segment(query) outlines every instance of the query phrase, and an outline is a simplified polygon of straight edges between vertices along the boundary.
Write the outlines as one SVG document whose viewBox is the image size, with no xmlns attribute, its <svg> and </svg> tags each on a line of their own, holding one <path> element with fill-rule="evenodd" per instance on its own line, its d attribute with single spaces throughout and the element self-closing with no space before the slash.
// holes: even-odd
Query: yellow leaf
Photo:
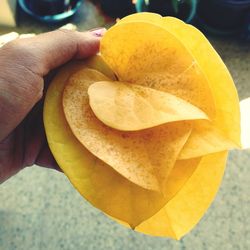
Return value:
<svg viewBox="0 0 250 250">
<path fill-rule="evenodd" d="M 204 123 L 197 123 L 197 129 L 195 126 L 189 139 L 183 150 L 186 151 L 184 158 L 194 157 L 211 153 L 222 151 L 240 146 L 240 121 L 239 102 L 237 92 L 234 84 L 229 72 L 221 59 L 209 42 L 201 32 L 193 26 L 185 24 L 184 22 L 176 18 L 170 17 L 162 17 L 156 14 L 150 13 L 140 13 L 137 21 L 137 15 L 131 15 L 121 20 L 119 23 L 123 23 L 139 21 L 148 23 L 152 23 L 165 29 L 181 41 L 194 57 L 195 65 L 199 65 L 199 69 L 208 81 L 209 89 L 211 90 L 216 107 L 216 112 L 210 112 L 212 120 L 213 121 L 209 129 L 206 124 L 203 129 L 202 127 Z M 210 142 L 215 140 L 219 143 L 211 143 L 217 146 L 213 148 Z M 200 142 L 203 141 L 202 144 L 198 144 L 197 138 Z M 191 149 L 187 149 L 188 145 L 190 145 Z M 200 138 L 205 135 L 206 138 Z M 189 101 L 188 98 L 184 98 L 184 99 Z M 199 88 L 196 89 L 199 93 Z"/>
<path fill-rule="evenodd" d="M 183 160 L 179 160 L 176 162 L 174 167 L 169 176 L 166 184 L 164 198 L 167 204 L 168 200 L 169 201 L 177 194 L 190 178 L 199 165 L 201 158 L 195 158 L 193 159 Z M 127 227 L 130 227 L 128 223 L 108 215 L 110 217 L 114 220 L 123 225 Z M 166 233 L 166 231 L 170 228 L 168 228 L 164 227 L 164 234 L 167 235 L 171 235 Z M 144 226 L 147 224 L 146 221 L 141 224 Z M 164 224 L 167 221 L 163 221 Z M 158 222 L 160 226 L 160 222 L 158 221 Z M 152 219 L 148 219 L 149 221 Z"/>
<path fill-rule="evenodd" d="M 137 22 L 126 22 L 116 25 L 109 29 L 101 41 L 101 54 L 105 60 L 116 74 L 119 81 L 138 84 L 175 95 L 187 101 L 201 109 L 211 118 L 215 116 L 215 111 L 213 97 L 207 80 L 191 53 L 187 49 L 182 42 L 164 28 L 152 23 L 139 21 Z M 112 43 L 112 49 L 109 48 Z"/>
<path fill-rule="evenodd" d="M 204 214 L 213 200 L 217 192 L 223 176 L 226 163 L 227 152 L 220 152 L 203 157 L 199 165 L 186 183 L 173 199 L 168 202 L 167 205 L 152 217 L 144 222 L 135 229 L 137 231 L 156 236 L 167 236 L 172 238 L 179 239 L 193 228 Z"/>
<path fill-rule="evenodd" d="M 50 86 L 45 100 L 44 113 L 45 130 L 50 148 L 56 160 L 77 190 L 92 204 L 114 219 L 140 232 L 158 236 L 167 236 L 178 239 L 191 230 L 203 215 L 214 198 L 224 172 L 228 149 L 240 144 L 240 129 L 238 96 L 229 73 L 220 58 L 206 39 L 198 30 L 174 18 L 164 18 L 151 13 L 143 13 L 127 17 L 120 21 L 105 34 L 101 41 L 101 57 L 95 57 L 83 62 L 74 62 L 63 67 Z"/>
<path fill-rule="evenodd" d="M 222 60 L 203 34 L 197 29 L 191 25 L 187 25 L 175 18 L 168 17 L 163 19 L 165 20 L 165 28 L 183 42 L 190 51 L 208 80 L 214 99 L 216 108 L 216 116 L 211 124 L 226 135 L 225 136 L 235 144 L 240 146 L 240 114 L 238 94 L 231 76 Z M 225 151 L 225 148 L 220 149 Z"/>
<path fill-rule="evenodd" d="M 145 129 L 171 122 L 189 120 L 204 119 L 208 119 L 207 115 L 196 107 L 181 99 L 165 92 L 159 91 L 139 85 L 117 82 L 107 82 L 97 82 L 91 85 L 88 90 L 90 107 L 99 120 L 108 126 L 123 131 L 133 131 Z"/>
<path fill-rule="evenodd" d="M 143 13 L 138 13 L 129 15 L 125 17 L 118 21 L 116 25 L 117 25 L 130 22 L 150 22 L 154 24 L 156 24 L 160 26 L 162 21 L 162 16 L 158 14 L 154 13 L 146 12 L 141 12 Z"/>
<path fill-rule="evenodd" d="M 195 158 L 186 160 L 177 160 L 168 178 L 165 189 L 165 199 L 168 201 L 172 199 L 190 178 L 198 166 L 201 160 L 201 157 L 197 157 L 199 158 Z"/>
<path fill-rule="evenodd" d="M 171 123 L 151 129 L 134 132 L 127 132 L 115 130 L 105 125 L 97 119 L 90 107 L 87 93 L 89 86 L 95 82 L 106 79 L 103 75 L 95 70 L 84 69 L 71 76 L 64 90 L 63 99 L 63 107 L 65 116 L 72 131 L 78 140 L 94 155 L 109 165 L 122 175 L 132 182 L 144 188 L 164 192 L 164 188 L 168 175 L 172 169 L 180 151 L 190 135 L 191 127 L 189 123 Z"/>
<path fill-rule="evenodd" d="M 110 79 L 114 81 L 117 79 L 114 73 L 108 65 L 104 62 L 103 58 L 99 55 L 96 55 L 80 62 L 84 65 L 84 67 L 90 68 L 96 70 L 100 72 Z"/>
<path fill-rule="evenodd" d="M 164 198 L 160 193 L 144 189 L 136 185 L 124 178 L 119 174 L 103 162 L 99 160 L 94 156 L 76 139 L 66 121 L 61 103 L 62 101 L 63 90 L 69 76 L 87 66 L 90 67 L 86 62 L 74 62 L 62 68 L 51 84 L 46 95 L 44 110 L 44 119 L 46 134 L 50 148 L 57 162 L 74 186 L 87 200 L 107 214 L 113 217 L 127 222 L 133 228 L 143 221 L 152 216 L 166 204 L 167 200 L 174 195 L 189 178 L 190 172 L 181 171 L 184 175 L 182 179 L 182 184 L 177 181 L 170 181 L 172 187 L 166 186 L 167 193 Z M 178 183 L 175 187 L 175 183 Z"/>
</svg>

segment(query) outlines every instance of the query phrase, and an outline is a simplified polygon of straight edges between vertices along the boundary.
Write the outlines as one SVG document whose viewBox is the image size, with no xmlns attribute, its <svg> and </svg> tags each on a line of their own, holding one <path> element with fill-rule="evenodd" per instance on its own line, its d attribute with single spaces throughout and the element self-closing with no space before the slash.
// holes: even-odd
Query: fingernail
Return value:
<svg viewBox="0 0 250 250">
<path fill-rule="evenodd" d="M 95 36 L 98 37 L 102 37 L 105 33 L 107 31 L 106 28 L 98 28 L 90 30 L 90 33 Z"/>
</svg>

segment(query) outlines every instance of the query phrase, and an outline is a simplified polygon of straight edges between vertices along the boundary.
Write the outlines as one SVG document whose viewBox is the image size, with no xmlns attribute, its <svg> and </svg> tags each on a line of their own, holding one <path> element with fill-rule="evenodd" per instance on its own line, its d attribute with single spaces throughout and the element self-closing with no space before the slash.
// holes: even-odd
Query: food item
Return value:
<svg viewBox="0 0 250 250">
<path fill-rule="evenodd" d="M 92 204 L 117 221 L 143 233 L 160 236 L 166 236 L 178 239 L 191 230 L 205 212 L 215 196 L 224 172 L 228 150 L 240 146 L 240 117 L 238 96 L 233 82 L 227 69 L 208 41 L 198 30 L 174 18 L 164 18 L 154 14 L 144 13 L 129 16 L 121 20 L 104 35 L 101 42 L 101 56 L 97 56 L 85 61 L 74 61 L 62 68 L 51 84 L 46 96 L 44 112 L 45 129 L 49 145 L 57 162 L 77 190 Z"/>
</svg>

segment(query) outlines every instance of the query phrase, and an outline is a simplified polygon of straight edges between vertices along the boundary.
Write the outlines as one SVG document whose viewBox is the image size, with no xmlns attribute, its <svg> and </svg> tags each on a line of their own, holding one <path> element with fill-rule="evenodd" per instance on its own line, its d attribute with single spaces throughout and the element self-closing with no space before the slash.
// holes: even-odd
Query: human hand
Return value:
<svg viewBox="0 0 250 250">
<path fill-rule="evenodd" d="M 3 46 L 0 50 L 0 150 L 0 183 L 1 183 L 25 167 L 35 164 L 45 167 L 59 169 L 48 147 L 44 130 L 42 117 L 44 92 L 46 91 L 47 84 L 53 75 L 53 70 L 72 59 L 77 59 L 86 58 L 97 53 L 99 49 L 100 38 L 106 29 L 101 29 L 82 33 L 68 30 L 59 30 L 43 34 L 30 38 L 17 39 Z"/>
</svg>

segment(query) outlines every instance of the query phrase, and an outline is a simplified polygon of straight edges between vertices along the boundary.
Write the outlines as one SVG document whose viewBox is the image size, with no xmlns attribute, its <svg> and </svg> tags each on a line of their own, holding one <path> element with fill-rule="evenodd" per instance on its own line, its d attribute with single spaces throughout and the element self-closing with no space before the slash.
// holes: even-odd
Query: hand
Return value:
<svg viewBox="0 0 250 250">
<path fill-rule="evenodd" d="M 42 34 L 31 38 L 16 39 L 0 48 L 0 148 L 0 183 L 4 181 L 25 167 L 35 164 L 45 167 L 59 169 L 48 147 L 44 131 L 42 115 L 44 93 L 46 90 L 47 83 L 53 75 L 53 70 L 74 58 L 85 58 L 98 53 L 100 38 L 105 30 L 101 29 L 82 33 L 65 30 L 60 30 Z"/>
</svg>

